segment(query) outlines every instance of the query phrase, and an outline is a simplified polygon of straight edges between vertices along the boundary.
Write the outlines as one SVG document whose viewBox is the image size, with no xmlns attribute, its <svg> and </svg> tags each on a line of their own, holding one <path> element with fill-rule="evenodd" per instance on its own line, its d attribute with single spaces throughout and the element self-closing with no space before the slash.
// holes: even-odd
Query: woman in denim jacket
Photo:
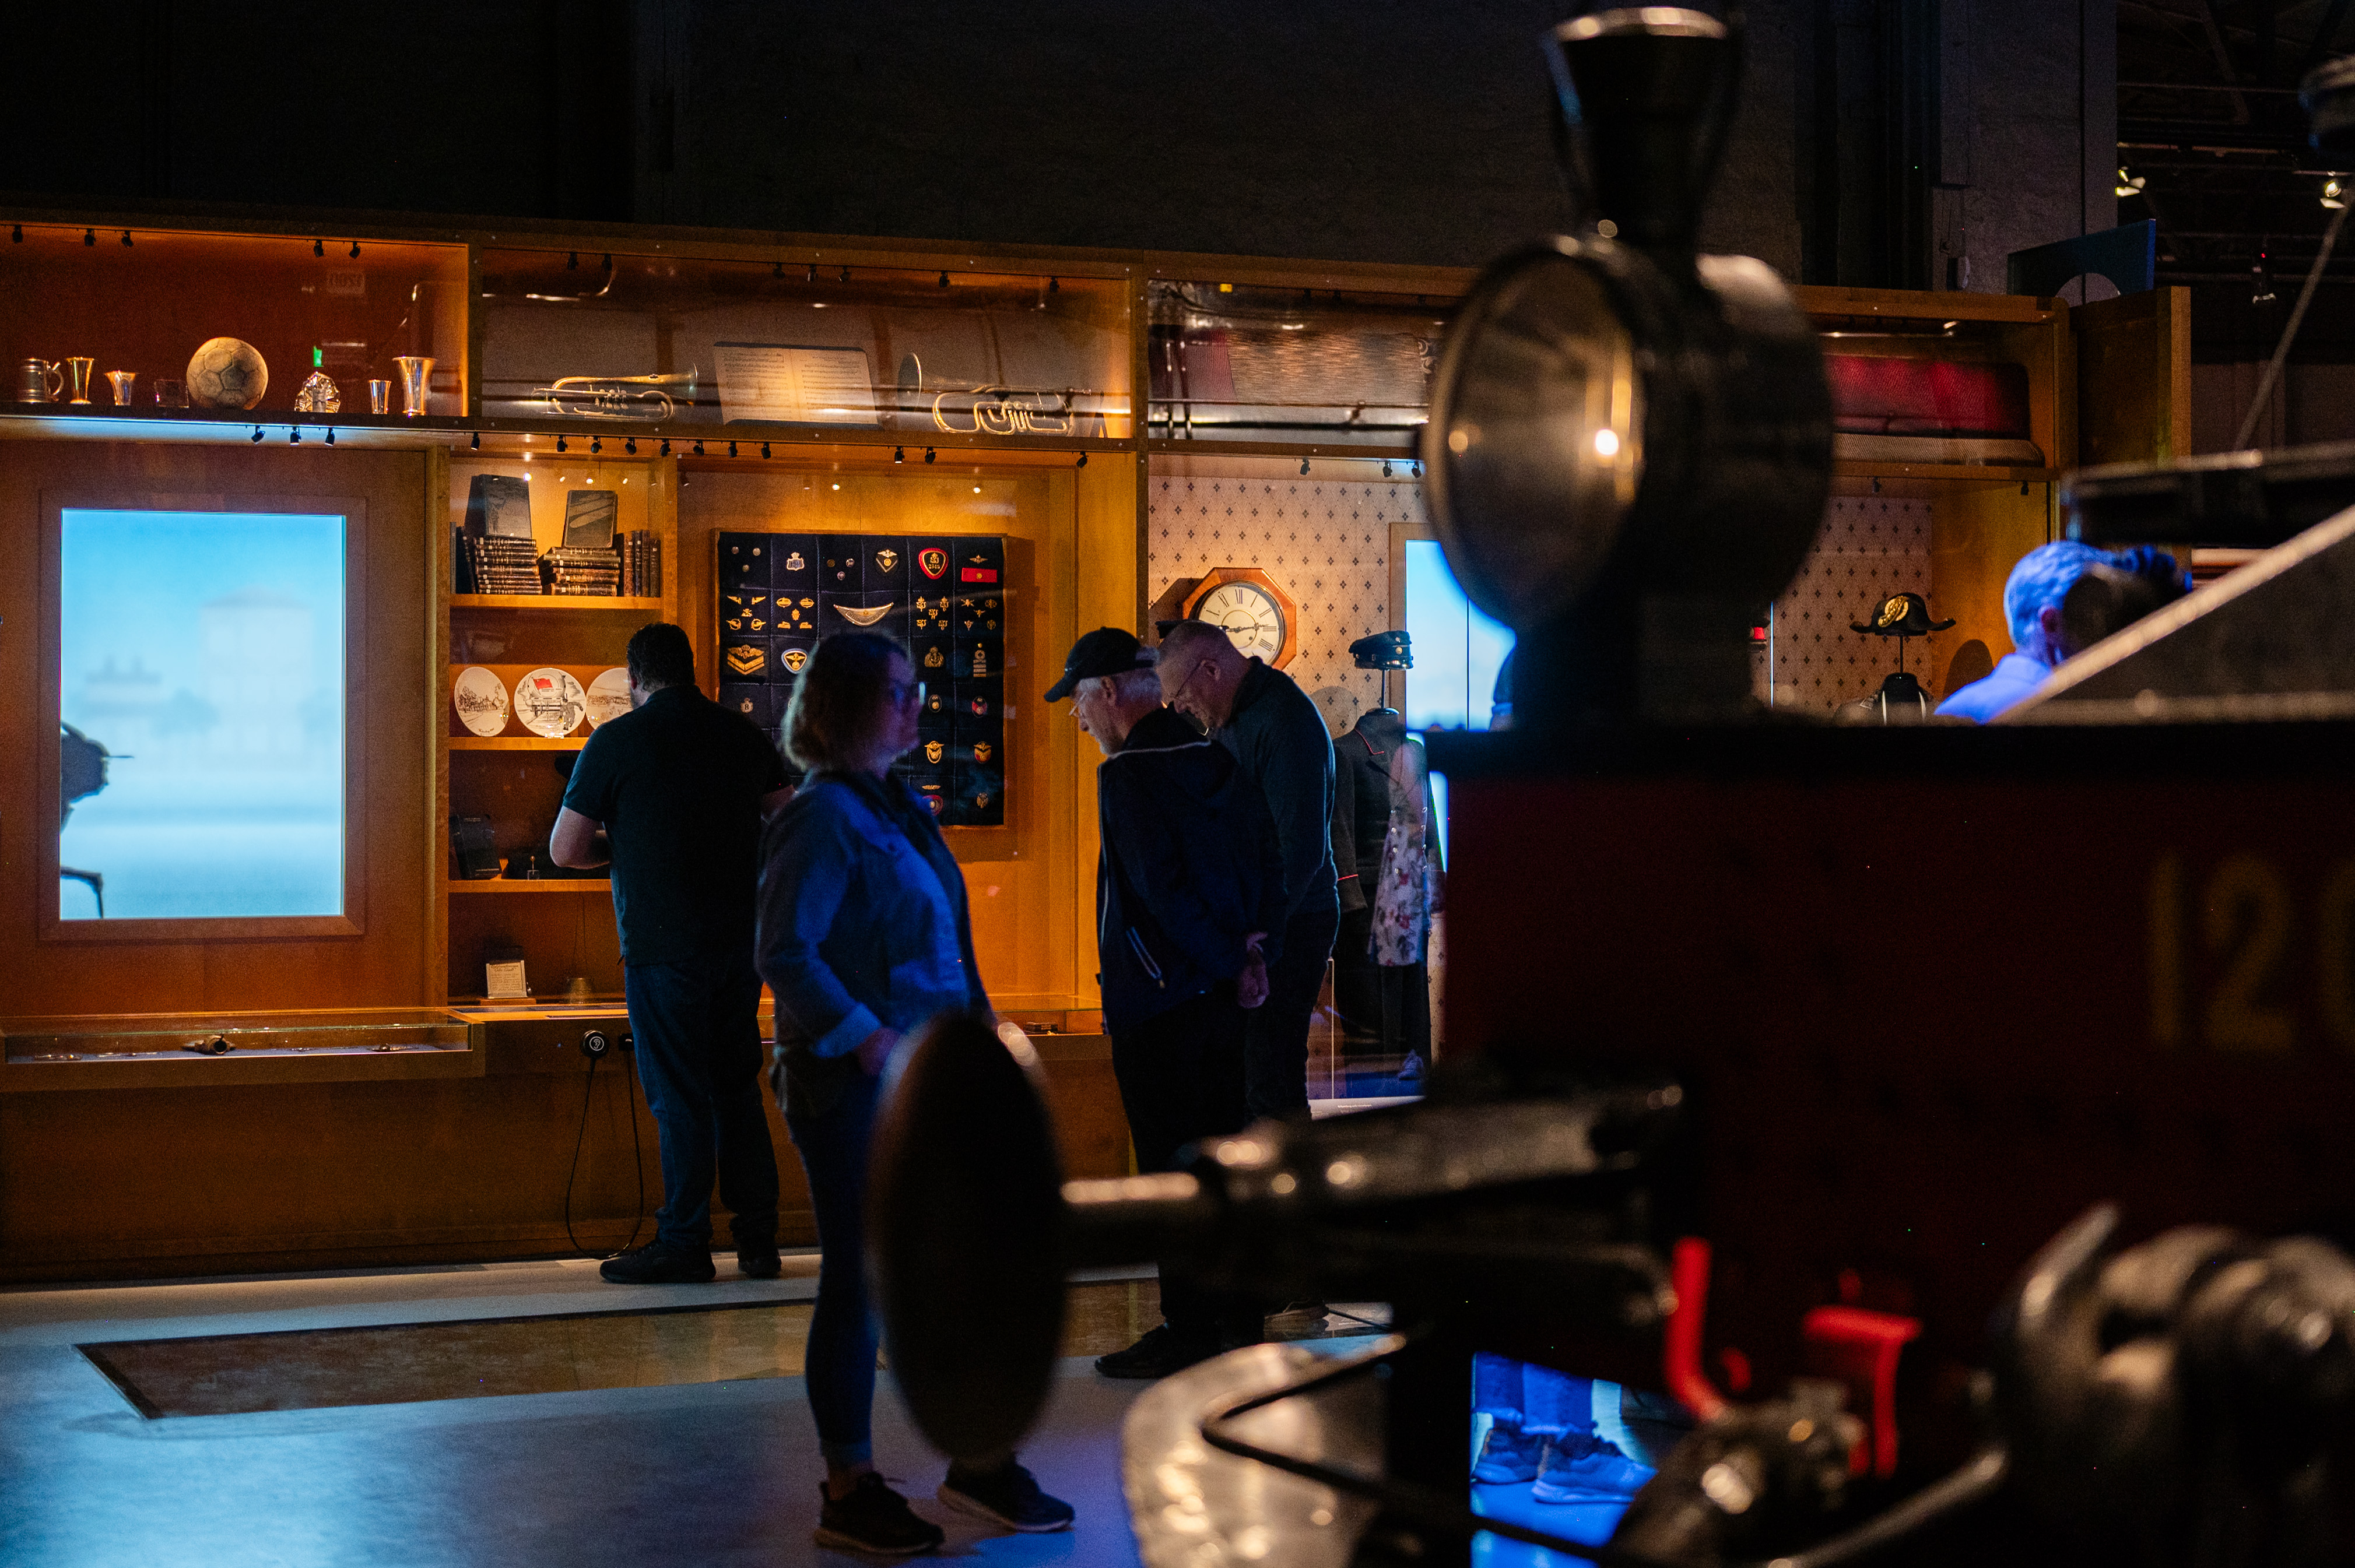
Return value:
<svg viewBox="0 0 2355 1568">
<path fill-rule="evenodd" d="M 783 726 L 787 755 L 811 777 L 794 800 L 770 819 L 762 836 L 756 962 L 776 999 L 776 1046 L 771 1078 L 807 1177 L 823 1256 L 806 1357 L 806 1385 L 827 1471 L 816 1538 L 821 1545 L 904 1554 L 939 1545 L 943 1532 L 915 1514 L 872 1467 L 870 1419 L 878 1340 L 866 1289 L 863 1224 L 868 1148 L 885 1064 L 898 1043 L 943 1010 L 990 1010 L 975 964 L 963 876 L 925 802 L 889 768 L 916 743 L 923 688 L 898 643 L 870 633 L 846 633 L 820 641 L 802 672 Z M 995 1471 L 953 1466 L 937 1496 L 949 1506 L 1021 1531 L 1067 1529 L 1074 1515 L 1011 1459 Z"/>
</svg>

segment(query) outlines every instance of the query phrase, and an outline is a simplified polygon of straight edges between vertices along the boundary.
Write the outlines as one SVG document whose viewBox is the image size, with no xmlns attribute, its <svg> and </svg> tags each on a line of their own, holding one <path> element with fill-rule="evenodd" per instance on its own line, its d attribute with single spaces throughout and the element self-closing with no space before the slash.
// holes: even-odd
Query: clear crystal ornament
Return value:
<svg viewBox="0 0 2355 1568">
<path fill-rule="evenodd" d="M 340 411 L 340 394 L 336 383 L 322 370 L 314 370 L 299 387 L 294 399 L 294 410 L 305 413 L 335 413 Z"/>
</svg>

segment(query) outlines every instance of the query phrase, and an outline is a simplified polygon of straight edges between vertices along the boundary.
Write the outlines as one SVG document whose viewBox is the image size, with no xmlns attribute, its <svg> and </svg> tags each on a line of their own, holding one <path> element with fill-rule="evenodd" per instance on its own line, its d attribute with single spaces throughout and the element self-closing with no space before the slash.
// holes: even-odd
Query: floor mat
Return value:
<svg viewBox="0 0 2355 1568">
<path fill-rule="evenodd" d="M 77 1349 L 150 1419 L 797 1376 L 803 1372 L 812 1304 L 756 1302 L 688 1307 L 80 1344 Z M 1159 1319 L 1157 1286 L 1146 1280 L 1074 1286 L 1070 1292 L 1063 1355 L 1092 1355 L 1124 1347 Z"/>
</svg>

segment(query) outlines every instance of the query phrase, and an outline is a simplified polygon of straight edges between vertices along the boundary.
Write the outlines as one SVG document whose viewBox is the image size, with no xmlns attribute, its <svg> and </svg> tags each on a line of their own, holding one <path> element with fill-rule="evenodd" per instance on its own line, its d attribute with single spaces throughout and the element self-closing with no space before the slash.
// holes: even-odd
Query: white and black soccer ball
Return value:
<svg viewBox="0 0 2355 1568">
<path fill-rule="evenodd" d="M 268 387 L 268 370 L 262 356 L 252 345 L 235 338 L 218 337 L 205 342 L 190 357 L 185 383 L 191 403 L 203 408 L 248 409 L 259 405 Z"/>
</svg>

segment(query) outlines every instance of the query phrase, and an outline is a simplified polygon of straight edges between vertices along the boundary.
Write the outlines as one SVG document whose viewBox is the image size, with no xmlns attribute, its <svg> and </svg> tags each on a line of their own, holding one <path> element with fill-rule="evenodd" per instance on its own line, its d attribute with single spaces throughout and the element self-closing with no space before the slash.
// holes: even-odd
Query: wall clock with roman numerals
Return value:
<svg viewBox="0 0 2355 1568">
<path fill-rule="evenodd" d="M 1219 626 L 1245 657 L 1259 657 L 1273 668 L 1284 668 L 1298 652 L 1298 605 L 1267 573 L 1254 567 L 1219 567 L 1199 580 L 1188 593 L 1182 606 L 1183 617 Z"/>
</svg>

